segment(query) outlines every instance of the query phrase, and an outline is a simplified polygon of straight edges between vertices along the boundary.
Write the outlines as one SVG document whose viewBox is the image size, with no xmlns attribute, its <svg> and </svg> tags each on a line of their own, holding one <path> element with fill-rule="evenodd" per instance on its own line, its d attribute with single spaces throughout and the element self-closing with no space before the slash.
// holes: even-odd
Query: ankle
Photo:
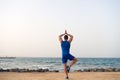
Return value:
<svg viewBox="0 0 120 80">
<path fill-rule="evenodd" d="M 68 75 L 67 77 L 66 75 L 66 79 L 69 79 Z"/>
</svg>

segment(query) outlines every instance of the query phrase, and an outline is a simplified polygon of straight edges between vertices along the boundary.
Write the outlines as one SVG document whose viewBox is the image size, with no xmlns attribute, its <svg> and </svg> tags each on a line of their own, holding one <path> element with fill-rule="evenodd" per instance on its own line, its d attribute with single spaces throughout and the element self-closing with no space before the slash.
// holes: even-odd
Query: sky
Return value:
<svg viewBox="0 0 120 80">
<path fill-rule="evenodd" d="M 63 34 L 65 29 L 67 30 L 69 34 L 73 34 L 74 38 L 71 44 L 71 54 L 72 54 L 77 57 L 111 57 L 120 58 L 120 0 L 0 0 L 0 56 L 5 56 L 26 57 L 61 57 L 61 49 L 60 44 L 58 40 L 58 35 Z"/>
</svg>

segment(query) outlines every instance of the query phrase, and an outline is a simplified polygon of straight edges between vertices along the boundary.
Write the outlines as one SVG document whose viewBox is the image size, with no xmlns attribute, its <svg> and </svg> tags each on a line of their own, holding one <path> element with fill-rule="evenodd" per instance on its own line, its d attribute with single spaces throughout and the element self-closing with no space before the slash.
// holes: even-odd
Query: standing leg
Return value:
<svg viewBox="0 0 120 80">
<path fill-rule="evenodd" d="M 67 68 L 66 69 L 67 65 L 68 64 L 64 63 L 64 71 L 66 75 L 66 79 L 68 79 L 68 75 Z"/>
</svg>

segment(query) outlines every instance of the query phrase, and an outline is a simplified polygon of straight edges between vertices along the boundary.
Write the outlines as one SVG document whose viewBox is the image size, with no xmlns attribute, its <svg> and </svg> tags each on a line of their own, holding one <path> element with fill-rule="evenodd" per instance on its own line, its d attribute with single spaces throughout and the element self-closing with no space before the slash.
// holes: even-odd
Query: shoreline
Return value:
<svg viewBox="0 0 120 80">
<path fill-rule="evenodd" d="M 24 69 L 26 68 L 22 69 L 17 68 L 9 69 L 4 69 L 0 68 L 0 72 L 60 72 L 60 71 L 56 69 L 56 70 L 43 69 L 39 68 L 41 69 L 31 69 L 33 70 L 29 69 Z M 87 69 L 82 69 L 71 71 L 74 72 L 120 72 L 120 68 L 91 68 Z"/>
</svg>

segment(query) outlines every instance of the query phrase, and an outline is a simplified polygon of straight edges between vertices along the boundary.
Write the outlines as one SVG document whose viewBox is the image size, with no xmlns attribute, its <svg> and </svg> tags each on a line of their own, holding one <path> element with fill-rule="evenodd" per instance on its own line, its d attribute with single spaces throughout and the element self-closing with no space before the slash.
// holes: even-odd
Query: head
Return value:
<svg viewBox="0 0 120 80">
<path fill-rule="evenodd" d="M 68 36 L 66 34 L 64 37 L 64 40 L 68 40 Z"/>
</svg>

